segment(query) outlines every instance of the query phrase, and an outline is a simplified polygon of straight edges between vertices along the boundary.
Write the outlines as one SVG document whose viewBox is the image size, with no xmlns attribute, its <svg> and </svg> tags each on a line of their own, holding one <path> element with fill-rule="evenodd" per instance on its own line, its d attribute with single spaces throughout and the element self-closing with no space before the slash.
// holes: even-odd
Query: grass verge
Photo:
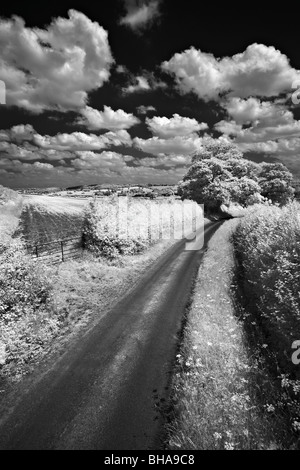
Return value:
<svg viewBox="0 0 300 470">
<path fill-rule="evenodd" d="M 181 348 L 178 354 L 172 388 L 172 411 L 168 428 L 168 448 L 174 450 L 193 450 L 274 449 L 280 447 L 273 435 L 272 419 L 273 409 L 264 406 L 257 399 L 256 389 L 259 377 L 264 373 L 248 346 L 242 322 L 238 319 L 231 291 L 234 268 L 233 251 L 230 238 L 239 221 L 233 220 L 224 223 L 209 242 L 208 249 L 200 268 L 194 289 L 193 300 L 186 321 Z"/>
</svg>

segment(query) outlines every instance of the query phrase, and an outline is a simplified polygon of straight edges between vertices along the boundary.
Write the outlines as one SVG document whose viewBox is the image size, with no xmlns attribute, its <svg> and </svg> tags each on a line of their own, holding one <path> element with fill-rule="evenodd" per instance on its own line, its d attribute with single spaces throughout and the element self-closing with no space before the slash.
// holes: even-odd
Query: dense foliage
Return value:
<svg viewBox="0 0 300 470">
<path fill-rule="evenodd" d="M 241 221 L 233 237 L 235 249 L 242 269 L 244 295 L 251 309 L 254 308 L 261 324 L 271 340 L 275 349 L 279 351 L 281 360 L 291 355 L 291 346 L 294 340 L 300 340 L 300 294 L 299 290 L 300 280 L 300 206 L 295 202 L 282 209 L 275 207 L 264 207 L 245 218 Z"/>
<path fill-rule="evenodd" d="M 85 246 L 96 255 L 111 259 L 124 255 L 132 255 L 140 252 L 145 248 L 161 239 L 168 240 L 172 238 L 181 239 L 193 232 L 193 221 L 198 224 L 203 222 L 203 214 L 200 208 L 195 202 L 170 199 L 160 201 L 138 200 L 131 198 L 124 198 L 112 197 L 104 200 L 92 202 L 86 213 L 84 229 Z"/>
<path fill-rule="evenodd" d="M 18 375 L 18 367 L 28 363 L 35 357 L 39 355 L 43 347 L 56 332 L 60 321 L 53 306 L 52 299 L 53 286 L 47 274 L 47 268 L 38 265 L 35 261 L 25 254 L 21 243 L 12 243 L 3 250 L 0 256 L 0 341 L 5 349 L 5 357 L 1 359 L 5 370 L 12 366 L 14 370 L 13 375 Z"/>
<path fill-rule="evenodd" d="M 179 186 L 179 193 L 183 199 L 191 199 L 205 206 L 207 211 L 217 211 L 224 204 L 236 203 L 244 207 L 254 204 L 269 201 L 282 204 L 288 202 L 293 196 L 294 191 L 292 187 L 292 174 L 281 164 L 257 164 L 243 158 L 243 154 L 232 144 L 212 140 L 202 150 L 193 156 L 192 164 Z"/>
</svg>

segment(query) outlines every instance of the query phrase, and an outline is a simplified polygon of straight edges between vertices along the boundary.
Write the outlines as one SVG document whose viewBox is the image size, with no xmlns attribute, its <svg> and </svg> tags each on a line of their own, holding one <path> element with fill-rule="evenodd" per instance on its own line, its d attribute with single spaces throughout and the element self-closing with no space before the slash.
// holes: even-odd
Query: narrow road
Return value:
<svg viewBox="0 0 300 470">
<path fill-rule="evenodd" d="M 160 449 L 162 444 L 163 412 L 168 402 L 170 378 L 183 317 L 189 298 L 193 281 L 210 237 L 221 223 L 208 223 L 204 228 L 205 247 L 198 251 L 185 251 L 185 241 L 180 241 L 164 254 L 134 288 L 100 320 L 96 327 L 84 335 L 76 347 L 71 347 L 49 371 L 27 391 L 9 415 L 0 419 L 0 449 L 88 449 L 119 450 Z"/>
</svg>

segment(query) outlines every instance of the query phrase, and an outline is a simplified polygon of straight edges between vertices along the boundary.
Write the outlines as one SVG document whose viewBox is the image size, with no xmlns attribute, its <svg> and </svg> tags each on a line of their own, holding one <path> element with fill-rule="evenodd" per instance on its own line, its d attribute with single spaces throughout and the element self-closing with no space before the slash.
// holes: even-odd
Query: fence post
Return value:
<svg viewBox="0 0 300 470">
<path fill-rule="evenodd" d="M 62 262 L 64 262 L 64 254 L 63 245 L 63 241 L 61 241 L 61 248 L 62 258 Z"/>
</svg>

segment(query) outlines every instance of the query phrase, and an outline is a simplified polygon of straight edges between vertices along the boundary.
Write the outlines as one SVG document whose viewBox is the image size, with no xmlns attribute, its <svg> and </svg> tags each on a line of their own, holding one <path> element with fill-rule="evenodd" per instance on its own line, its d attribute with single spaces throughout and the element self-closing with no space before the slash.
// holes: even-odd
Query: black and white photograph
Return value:
<svg viewBox="0 0 300 470">
<path fill-rule="evenodd" d="M 294 5 L 166 0 L 62 0 L 43 3 L 11 0 L 0 5 L 0 450 L 100 450 L 97 464 L 139 467 L 150 465 L 201 466 L 203 451 L 300 451 L 300 56 L 299 43 L 300 17 Z"/>
</svg>

